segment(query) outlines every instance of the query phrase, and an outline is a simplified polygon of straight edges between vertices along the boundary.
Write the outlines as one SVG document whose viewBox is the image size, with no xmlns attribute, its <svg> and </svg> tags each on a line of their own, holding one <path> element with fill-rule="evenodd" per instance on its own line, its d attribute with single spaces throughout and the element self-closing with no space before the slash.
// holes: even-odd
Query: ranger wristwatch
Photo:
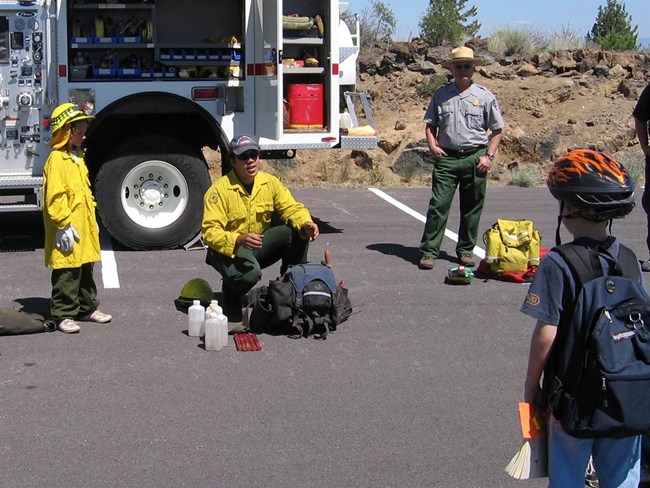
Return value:
<svg viewBox="0 0 650 488">
<path fill-rule="evenodd" d="M 487 153 L 486 156 L 491 160 L 489 161 L 494 161 L 495 158 L 495 154 L 493 154 Z"/>
</svg>

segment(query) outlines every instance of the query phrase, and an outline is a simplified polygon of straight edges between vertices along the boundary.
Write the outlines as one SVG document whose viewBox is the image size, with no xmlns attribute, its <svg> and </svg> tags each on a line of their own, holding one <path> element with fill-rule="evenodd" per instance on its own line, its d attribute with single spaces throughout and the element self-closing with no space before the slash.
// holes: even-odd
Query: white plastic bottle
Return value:
<svg viewBox="0 0 650 488">
<path fill-rule="evenodd" d="M 199 300 L 193 300 L 193 305 L 189 307 L 188 312 L 188 335 L 194 337 L 200 337 L 202 334 L 202 330 L 204 326 L 205 314 L 205 308 L 201 305 Z"/>
<path fill-rule="evenodd" d="M 214 299 L 210 301 L 210 303 L 206 309 L 206 313 L 211 310 L 214 311 L 216 311 L 216 307 L 219 306 L 218 301 Z"/>
<path fill-rule="evenodd" d="M 348 129 L 352 127 L 352 121 L 351 116 L 346 108 L 345 110 L 344 108 L 344 112 L 340 114 L 340 127 L 343 129 Z"/>
<path fill-rule="evenodd" d="M 204 339 L 205 345 L 205 349 L 211 351 L 217 351 L 222 348 L 219 330 L 220 329 L 219 325 L 220 321 L 217 313 L 210 306 L 207 312 L 206 310 L 205 329 L 205 334 Z"/>
<path fill-rule="evenodd" d="M 217 305 L 216 308 L 217 317 L 219 322 L 218 323 L 219 336 L 220 348 L 226 347 L 228 344 L 228 320 L 221 307 Z"/>
</svg>

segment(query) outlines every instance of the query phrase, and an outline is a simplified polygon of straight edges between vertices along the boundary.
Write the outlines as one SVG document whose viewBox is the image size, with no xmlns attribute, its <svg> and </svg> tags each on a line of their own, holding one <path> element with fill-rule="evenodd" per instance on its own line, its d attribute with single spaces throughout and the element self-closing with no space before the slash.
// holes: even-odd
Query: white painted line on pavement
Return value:
<svg viewBox="0 0 650 488">
<path fill-rule="evenodd" d="M 108 236 L 107 232 L 100 233 L 100 239 L 101 249 L 100 253 L 101 257 L 101 269 L 103 284 L 105 289 L 112 288 L 120 288 L 119 278 L 117 268 L 114 252 L 112 248 L 112 242 L 110 236 Z"/>
<path fill-rule="evenodd" d="M 418 212 L 405 205 L 379 189 L 371 187 L 367 189 L 379 197 L 423 223 L 426 223 L 426 217 Z M 450 230 L 445 228 L 445 236 L 455 242 L 458 242 L 458 235 Z M 478 246 L 474 246 L 473 253 L 481 259 L 485 258 L 485 251 Z"/>
<path fill-rule="evenodd" d="M 427 222 L 426 221 L 426 217 L 400 202 L 384 192 L 378 189 L 374 188 L 369 188 L 369 192 L 370 191 L 374 193 L 378 196 L 399 209 L 412 216 L 423 223 Z M 457 242 L 457 235 L 452 233 L 456 238 Z"/>
</svg>

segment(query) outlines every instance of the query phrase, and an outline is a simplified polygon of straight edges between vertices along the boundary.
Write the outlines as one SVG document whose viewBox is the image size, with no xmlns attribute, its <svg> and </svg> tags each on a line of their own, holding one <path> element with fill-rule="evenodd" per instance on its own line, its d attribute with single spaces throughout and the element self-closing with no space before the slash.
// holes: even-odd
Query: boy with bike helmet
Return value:
<svg viewBox="0 0 650 488">
<path fill-rule="evenodd" d="M 572 245 L 598 250 L 597 257 L 604 275 L 613 275 L 621 245 L 610 233 L 612 219 L 625 217 L 634 207 L 634 182 L 625 168 L 611 157 L 600 152 L 582 149 L 570 152 L 556 161 L 549 173 L 547 183 L 550 192 L 559 202 L 559 211 L 556 244 L 560 245 L 560 228 L 562 224 L 573 237 Z M 549 360 L 553 361 L 552 348 L 557 337 L 564 334 L 572 316 L 579 285 L 569 265 L 557 250 L 553 249 L 542 260 L 521 309 L 523 313 L 537 320 L 531 341 L 524 395 L 525 402 L 546 404 L 546 390 L 540 392 L 540 380 Z M 547 422 L 549 487 L 585 487 L 585 472 L 591 456 L 602 487 L 638 487 L 640 475 L 640 436 L 617 438 L 577 438 L 567 434 L 553 414 L 549 413 Z M 643 278 L 639 268 L 636 278 L 642 285 Z"/>
</svg>

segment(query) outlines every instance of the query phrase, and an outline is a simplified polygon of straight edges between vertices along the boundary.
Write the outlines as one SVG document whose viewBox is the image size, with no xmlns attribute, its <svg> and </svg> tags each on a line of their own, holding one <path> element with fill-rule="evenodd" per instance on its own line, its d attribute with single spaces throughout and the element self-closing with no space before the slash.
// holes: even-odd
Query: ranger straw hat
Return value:
<svg viewBox="0 0 650 488">
<path fill-rule="evenodd" d="M 464 46 L 459 47 L 455 48 L 451 51 L 451 57 L 443 62 L 442 66 L 446 68 L 450 68 L 456 64 L 470 63 L 476 66 L 481 66 L 487 64 L 482 60 L 474 57 L 474 53 L 472 49 Z"/>
</svg>

